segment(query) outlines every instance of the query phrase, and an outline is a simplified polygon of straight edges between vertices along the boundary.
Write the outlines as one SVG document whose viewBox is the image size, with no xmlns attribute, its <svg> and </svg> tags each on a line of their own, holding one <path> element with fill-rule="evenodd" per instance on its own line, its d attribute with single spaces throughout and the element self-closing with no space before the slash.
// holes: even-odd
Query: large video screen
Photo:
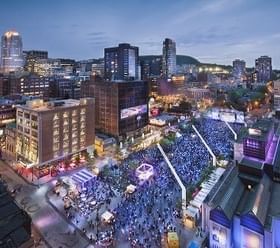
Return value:
<svg viewBox="0 0 280 248">
<path fill-rule="evenodd" d="M 220 111 L 219 116 L 220 116 L 220 120 L 232 123 L 233 121 L 233 124 L 236 120 L 236 114 L 231 112 L 228 112 Z"/>
<path fill-rule="evenodd" d="M 145 105 L 141 105 L 137 106 L 124 109 L 121 110 L 121 119 L 123 119 L 134 116 L 139 115 L 144 113 L 148 113 L 146 112 L 148 111 L 147 104 L 143 104 Z"/>
</svg>

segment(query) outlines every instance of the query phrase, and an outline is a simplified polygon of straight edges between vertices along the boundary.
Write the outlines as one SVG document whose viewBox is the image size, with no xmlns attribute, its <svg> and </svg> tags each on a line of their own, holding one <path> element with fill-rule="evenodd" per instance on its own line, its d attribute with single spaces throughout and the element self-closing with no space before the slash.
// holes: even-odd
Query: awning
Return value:
<svg viewBox="0 0 280 248">
<path fill-rule="evenodd" d="M 96 179 L 96 175 L 95 175 L 91 173 L 86 169 L 83 169 L 79 171 L 79 172 L 72 176 L 72 180 L 77 184 L 82 184 L 82 185 L 94 179 L 95 177 Z"/>
</svg>

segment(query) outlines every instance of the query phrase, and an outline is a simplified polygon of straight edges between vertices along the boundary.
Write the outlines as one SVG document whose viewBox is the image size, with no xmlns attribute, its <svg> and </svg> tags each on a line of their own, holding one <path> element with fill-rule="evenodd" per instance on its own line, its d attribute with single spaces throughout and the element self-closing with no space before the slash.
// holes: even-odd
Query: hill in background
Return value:
<svg viewBox="0 0 280 248">
<path fill-rule="evenodd" d="M 196 59 L 190 56 L 182 55 L 176 55 L 177 65 L 189 64 L 198 65 L 201 63 Z M 163 56 L 159 55 L 147 55 L 145 56 L 140 56 L 139 55 L 141 63 L 143 60 L 143 62 L 145 61 L 146 63 L 151 61 L 155 59 L 161 58 Z"/>
</svg>

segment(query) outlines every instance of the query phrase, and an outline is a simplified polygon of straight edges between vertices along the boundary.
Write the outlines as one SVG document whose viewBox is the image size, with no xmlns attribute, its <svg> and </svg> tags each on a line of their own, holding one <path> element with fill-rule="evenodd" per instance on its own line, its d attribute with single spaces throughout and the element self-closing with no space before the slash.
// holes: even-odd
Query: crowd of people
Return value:
<svg viewBox="0 0 280 248">
<path fill-rule="evenodd" d="M 204 169 L 209 165 L 210 160 L 209 153 L 199 138 L 195 133 L 190 126 L 182 132 L 180 137 L 177 137 L 173 144 L 163 146 L 164 151 L 166 152 L 172 165 L 175 167 L 176 171 L 184 183 L 186 187 L 196 184 L 200 179 L 201 174 Z"/>
<path fill-rule="evenodd" d="M 97 202 L 97 210 L 92 216 L 91 209 L 87 207 L 88 201 L 84 203 L 81 201 L 76 204 L 81 207 L 80 216 L 84 215 L 88 221 L 87 226 L 92 229 L 96 226 L 96 242 L 101 236 L 97 233 L 104 232 L 102 229 L 97 227 L 101 225 L 100 215 L 106 210 L 113 213 L 115 220 L 108 230 L 117 241 L 121 237 L 133 247 L 161 247 L 162 238 L 168 231 L 177 231 L 178 235 L 181 231 L 180 225 L 181 217 L 181 190 L 164 159 L 157 146 L 152 146 L 147 149 L 132 153 L 118 165 L 111 164 L 105 167 L 96 180 L 92 189 L 85 193 L 87 198 L 89 197 Z M 211 158 L 206 148 L 189 124 L 189 127 L 181 131 L 171 144 L 164 144 L 163 148 L 186 187 L 196 184 L 201 178 L 201 174 L 211 163 Z M 195 125 L 215 154 L 229 159 L 233 151 L 233 135 L 225 123 L 218 121 L 207 119 L 200 119 Z M 143 162 L 153 166 L 154 175 L 145 182 L 141 182 L 136 175 L 136 170 Z M 129 194 L 125 194 L 126 187 L 131 184 L 136 186 L 136 191 Z M 72 221 L 78 221 L 77 214 Z M 69 211 L 72 216 L 75 212 Z M 115 204 L 110 203 L 114 200 Z"/>
<path fill-rule="evenodd" d="M 229 128 L 227 127 L 226 123 L 222 121 L 205 118 L 202 118 L 198 120 L 198 121 L 195 125 L 198 130 L 215 155 L 215 156 L 228 160 L 232 158 L 234 150 L 233 149 L 233 142 L 234 138 L 233 134 Z M 238 124 L 235 124 L 236 128 L 237 128 Z"/>
<path fill-rule="evenodd" d="M 115 229 L 120 231 L 117 235 L 121 235 L 126 236 L 132 247 L 161 247 L 161 240 L 164 234 L 169 231 L 173 231 L 177 229 L 179 218 L 181 205 L 180 204 L 180 190 L 167 165 L 164 161 L 162 156 L 156 146 L 150 148 L 130 155 L 119 167 L 123 170 L 130 171 L 130 160 L 134 161 L 136 159 L 140 163 L 148 163 L 154 166 L 154 175 L 147 181 L 140 185 L 136 176 L 131 177 L 131 182 L 137 185 L 136 191 L 127 197 L 123 197 L 122 200 L 114 211 L 116 216 Z"/>
<path fill-rule="evenodd" d="M 99 228 L 101 221 L 101 214 L 110 206 L 111 202 L 116 196 L 114 191 L 109 184 L 97 176 L 91 183 L 90 187 L 86 187 L 81 190 L 78 194 L 74 194 L 71 190 L 69 192 L 69 186 L 65 185 L 62 181 L 57 185 L 59 185 L 54 191 L 58 196 L 62 197 L 64 204 L 64 213 L 67 218 L 71 221 L 86 235 L 94 242 L 102 238 L 110 229 Z M 66 190 L 67 194 L 60 194 Z"/>
</svg>

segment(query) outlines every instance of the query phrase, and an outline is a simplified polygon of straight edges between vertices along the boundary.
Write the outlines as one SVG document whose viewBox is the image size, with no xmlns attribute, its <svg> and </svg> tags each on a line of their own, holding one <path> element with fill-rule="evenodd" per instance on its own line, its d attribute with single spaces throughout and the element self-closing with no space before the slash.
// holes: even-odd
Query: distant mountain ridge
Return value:
<svg viewBox="0 0 280 248">
<path fill-rule="evenodd" d="M 201 63 L 196 59 L 190 56 L 184 55 L 176 55 L 177 65 L 190 64 L 197 65 Z M 162 57 L 161 55 L 146 55 L 142 56 L 139 56 L 141 62 L 144 61 L 148 62 L 154 60 L 154 59 L 158 59 Z"/>
<path fill-rule="evenodd" d="M 217 66 L 222 68 L 226 70 L 231 70 L 233 66 L 229 65 L 224 65 L 213 63 L 205 63 L 201 62 L 197 59 L 193 57 L 185 55 L 176 55 L 176 61 L 179 66 L 188 64 L 189 65 L 193 65 L 200 66 L 205 67 L 203 66 L 210 67 L 215 67 Z M 139 56 L 140 58 L 140 62 L 150 62 L 155 59 L 159 59 L 163 56 L 159 55 L 145 55 L 143 56 Z"/>
</svg>

